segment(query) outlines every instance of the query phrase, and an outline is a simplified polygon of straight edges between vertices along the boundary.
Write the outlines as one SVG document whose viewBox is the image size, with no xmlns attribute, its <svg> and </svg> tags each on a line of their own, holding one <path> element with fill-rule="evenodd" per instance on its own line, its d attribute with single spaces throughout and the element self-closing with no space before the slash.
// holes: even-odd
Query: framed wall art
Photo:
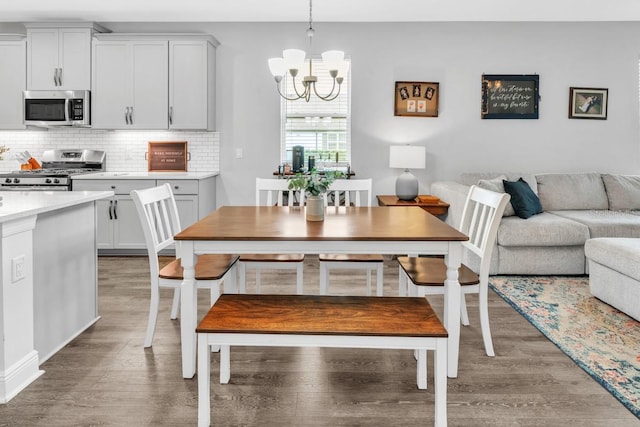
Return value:
<svg viewBox="0 0 640 427">
<path fill-rule="evenodd" d="M 482 75 L 482 106 L 481 115 L 482 119 L 538 119 L 539 83 L 539 75 Z"/>
<path fill-rule="evenodd" d="M 181 142 L 148 142 L 148 171 L 152 172 L 162 171 L 187 172 L 187 141 Z"/>
<path fill-rule="evenodd" d="M 439 83 L 435 82 L 395 82 L 394 111 L 394 116 L 434 117 L 438 117 Z"/>
<path fill-rule="evenodd" d="M 607 120 L 608 89 L 598 88 L 582 88 L 570 87 L 569 102 L 569 118 L 582 119 L 594 119 Z"/>
</svg>

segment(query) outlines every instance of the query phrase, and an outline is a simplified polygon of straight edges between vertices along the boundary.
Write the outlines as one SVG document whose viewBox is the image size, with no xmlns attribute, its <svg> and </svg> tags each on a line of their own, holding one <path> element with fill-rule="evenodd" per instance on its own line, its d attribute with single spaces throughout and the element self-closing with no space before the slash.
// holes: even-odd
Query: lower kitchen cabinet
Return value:
<svg viewBox="0 0 640 427">
<path fill-rule="evenodd" d="M 130 195 L 131 191 L 148 188 L 169 183 L 174 194 L 182 227 L 186 227 L 215 210 L 215 176 L 202 179 L 93 179 L 87 178 L 75 179 L 72 187 L 74 191 L 100 191 L 107 190 L 114 191 L 115 195 L 111 198 L 97 201 L 97 246 L 101 254 L 113 254 L 144 253 L 146 246 L 144 235 L 133 199 Z"/>
</svg>

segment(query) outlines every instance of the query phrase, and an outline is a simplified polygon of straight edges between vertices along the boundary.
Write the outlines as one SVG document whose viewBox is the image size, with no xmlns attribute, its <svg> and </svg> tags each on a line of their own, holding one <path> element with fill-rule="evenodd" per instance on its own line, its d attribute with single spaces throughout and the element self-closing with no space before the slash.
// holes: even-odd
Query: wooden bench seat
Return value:
<svg viewBox="0 0 640 427">
<path fill-rule="evenodd" d="M 428 302 L 426 298 L 349 296 L 224 294 L 220 297 L 197 327 L 198 341 L 198 426 L 210 426 L 210 345 L 220 346 L 220 383 L 227 384 L 230 378 L 230 346 L 327 347 L 356 348 L 401 349 L 416 350 L 418 355 L 417 368 L 417 381 L 419 389 L 426 389 L 426 350 L 434 350 L 435 416 L 435 426 L 440 427 L 446 426 L 447 332 Z"/>
</svg>

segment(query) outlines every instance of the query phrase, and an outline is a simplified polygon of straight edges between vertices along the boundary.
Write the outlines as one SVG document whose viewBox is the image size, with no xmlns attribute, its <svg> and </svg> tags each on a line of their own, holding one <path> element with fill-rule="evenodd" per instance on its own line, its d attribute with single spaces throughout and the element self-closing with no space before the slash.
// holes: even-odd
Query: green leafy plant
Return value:
<svg viewBox="0 0 640 427">
<path fill-rule="evenodd" d="M 318 196 L 325 193 L 336 178 L 342 177 L 342 173 L 338 171 L 328 171 L 323 174 L 319 174 L 314 167 L 308 175 L 306 174 L 297 173 L 293 178 L 289 179 L 288 188 L 293 190 L 304 191 L 306 196 Z"/>
</svg>

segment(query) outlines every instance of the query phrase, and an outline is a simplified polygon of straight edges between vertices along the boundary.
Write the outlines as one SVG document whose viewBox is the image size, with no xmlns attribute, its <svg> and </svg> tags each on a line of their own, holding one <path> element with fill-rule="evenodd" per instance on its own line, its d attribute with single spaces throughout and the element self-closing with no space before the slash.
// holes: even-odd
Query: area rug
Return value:
<svg viewBox="0 0 640 427">
<path fill-rule="evenodd" d="M 636 417 L 640 418 L 640 323 L 592 296 L 590 292 L 587 277 L 533 276 L 498 276 L 490 278 L 490 287 L 529 321 L 577 364 L 628 408 Z"/>
</svg>

